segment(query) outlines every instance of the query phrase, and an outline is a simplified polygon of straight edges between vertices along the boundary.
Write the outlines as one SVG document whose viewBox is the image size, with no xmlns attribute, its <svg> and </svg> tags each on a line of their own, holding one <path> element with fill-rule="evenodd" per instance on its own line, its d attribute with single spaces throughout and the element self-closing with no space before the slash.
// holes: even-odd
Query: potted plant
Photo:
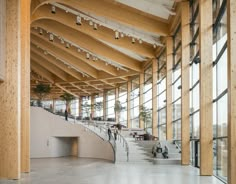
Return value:
<svg viewBox="0 0 236 184">
<path fill-rule="evenodd" d="M 151 128 L 151 124 L 150 124 L 152 119 L 151 114 L 151 109 L 146 108 L 144 105 L 141 105 L 140 108 L 139 116 L 140 120 L 142 120 L 144 123 L 144 129 L 146 132 L 146 134 L 144 136 L 144 140 L 149 140 L 149 133 L 147 131 L 148 128 Z"/>
<path fill-rule="evenodd" d="M 119 100 L 117 100 L 114 105 L 114 111 L 116 115 L 117 119 L 117 127 L 120 131 L 121 129 L 120 119 L 120 115 L 121 111 L 125 108 L 123 107 L 122 106 Z"/>
<path fill-rule="evenodd" d="M 38 84 L 33 90 L 36 95 L 38 96 L 37 105 L 40 107 L 42 107 L 42 101 L 48 93 L 50 93 L 51 88 L 50 85 L 42 84 Z"/>
<path fill-rule="evenodd" d="M 82 103 L 82 110 L 85 111 L 86 115 L 87 115 L 86 119 L 89 120 L 90 120 L 90 114 L 91 106 L 92 105 L 88 104 L 87 100 L 83 105 Z"/>
<path fill-rule="evenodd" d="M 75 97 L 72 95 L 68 93 L 65 93 L 59 97 L 64 101 L 65 101 L 66 107 L 66 109 L 69 115 L 71 112 L 70 106 L 72 101 L 75 100 Z"/>
<path fill-rule="evenodd" d="M 99 120 L 101 116 L 101 112 L 103 107 L 103 102 L 96 102 L 94 105 L 95 112 L 96 111 L 100 112 L 99 113 Z"/>
</svg>

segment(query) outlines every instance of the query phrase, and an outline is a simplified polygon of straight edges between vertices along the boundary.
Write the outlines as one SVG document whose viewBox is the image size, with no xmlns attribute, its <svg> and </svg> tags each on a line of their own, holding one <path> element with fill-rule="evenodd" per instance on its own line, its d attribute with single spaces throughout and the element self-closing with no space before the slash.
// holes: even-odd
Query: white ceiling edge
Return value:
<svg viewBox="0 0 236 184">
<path fill-rule="evenodd" d="M 115 0 L 120 3 L 131 7 L 139 10 L 148 14 L 150 14 L 164 19 L 168 20 L 169 16 L 171 15 L 175 15 L 175 14 L 171 9 L 174 3 L 174 1 L 172 0 Z"/>
<path fill-rule="evenodd" d="M 112 44 L 102 40 L 98 39 L 98 40 L 107 45 L 111 47 L 116 50 L 121 51 L 119 52 L 123 53 L 128 56 L 132 57 L 132 58 L 141 62 L 148 60 L 144 57 L 141 57 L 143 56 L 137 54 L 133 52 L 118 46 Z M 134 44 L 138 44 L 140 43 L 136 43 Z"/>
</svg>

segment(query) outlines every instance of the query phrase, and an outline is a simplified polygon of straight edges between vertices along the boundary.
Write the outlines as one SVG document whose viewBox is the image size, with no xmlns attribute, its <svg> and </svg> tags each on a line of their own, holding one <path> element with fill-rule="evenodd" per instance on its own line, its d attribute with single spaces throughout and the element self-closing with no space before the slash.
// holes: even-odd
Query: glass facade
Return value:
<svg viewBox="0 0 236 184">
<path fill-rule="evenodd" d="M 127 83 L 124 84 L 119 87 L 119 100 L 121 104 L 122 108 L 122 111 L 120 113 L 120 120 L 119 118 L 120 124 L 121 124 L 127 127 Z"/>
<path fill-rule="evenodd" d="M 109 121 L 115 121 L 115 114 L 114 110 L 115 100 L 115 89 L 107 91 L 106 100 L 106 120 Z"/>
<path fill-rule="evenodd" d="M 161 53 L 161 54 L 157 59 L 158 64 L 157 79 L 157 98 L 158 124 L 158 131 L 159 139 L 162 140 L 166 140 L 166 50 L 164 49 Z"/>
<path fill-rule="evenodd" d="M 227 110 L 227 70 L 227 25 L 226 0 L 213 0 L 213 19 L 214 23 L 213 30 L 213 141 L 213 147 L 214 163 L 213 161 L 214 174 L 218 177 L 226 181 L 227 179 L 227 128 L 228 124 L 227 115 L 228 111 Z"/>
<path fill-rule="evenodd" d="M 136 78 L 131 81 L 131 93 L 127 95 L 130 95 L 130 111 L 131 123 L 131 127 L 134 128 L 139 128 L 139 77 L 134 77 Z"/>
<path fill-rule="evenodd" d="M 172 105 L 173 115 L 172 120 L 173 136 L 173 140 L 180 140 L 181 138 L 181 25 L 179 25 L 173 37 L 173 59 L 172 86 Z"/>
</svg>

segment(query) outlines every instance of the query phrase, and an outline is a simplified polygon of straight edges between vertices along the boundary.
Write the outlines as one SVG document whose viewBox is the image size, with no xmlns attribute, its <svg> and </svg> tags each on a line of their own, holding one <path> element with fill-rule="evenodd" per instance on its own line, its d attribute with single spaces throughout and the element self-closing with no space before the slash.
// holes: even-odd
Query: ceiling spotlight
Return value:
<svg viewBox="0 0 236 184">
<path fill-rule="evenodd" d="M 132 44 L 136 43 L 135 42 L 135 38 L 133 36 L 132 40 Z"/>
<path fill-rule="evenodd" d="M 89 59 L 90 58 L 90 54 L 88 53 L 86 53 L 86 59 Z"/>
<path fill-rule="evenodd" d="M 53 5 L 51 9 L 51 13 L 55 14 L 56 12 L 56 7 Z"/>
<path fill-rule="evenodd" d="M 47 55 L 48 54 L 47 51 L 44 51 L 44 54 Z"/>
<path fill-rule="evenodd" d="M 108 64 L 106 61 L 105 65 L 107 66 Z"/>
<path fill-rule="evenodd" d="M 142 44 L 142 40 L 140 38 L 139 40 L 139 44 Z"/>
<path fill-rule="evenodd" d="M 93 25 L 93 21 L 91 19 L 89 22 L 90 27 L 91 26 Z"/>
<path fill-rule="evenodd" d="M 64 40 L 62 38 L 61 40 L 61 44 L 64 44 Z"/>
<path fill-rule="evenodd" d="M 153 48 L 155 49 L 156 48 L 156 44 L 153 44 Z"/>
<path fill-rule="evenodd" d="M 67 8 L 65 12 L 68 13 L 69 11 Z"/>
<path fill-rule="evenodd" d="M 43 35 L 43 31 L 44 30 L 40 29 L 39 34 L 42 35 Z"/>
<path fill-rule="evenodd" d="M 117 67 L 117 72 L 119 69 L 119 67 Z"/>
<path fill-rule="evenodd" d="M 66 48 L 69 48 L 70 47 L 69 43 L 66 43 Z"/>
<path fill-rule="evenodd" d="M 122 39 L 124 37 L 124 33 L 121 33 L 120 37 L 121 36 Z"/>
<path fill-rule="evenodd" d="M 49 39 L 52 43 L 54 39 L 54 35 L 52 34 L 49 35 Z"/>
<path fill-rule="evenodd" d="M 96 61 L 96 57 L 94 55 L 93 57 L 93 61 Z"/>
<path fill-rule="evenodd" d="M 80 48 L 78 48 L 77 51 L 80 52 L 81 52 Z"/>
<path fill-rule="evenodd" d="M 94 23 L 93 28 L 95 30 L 97 30 L 97 25 L 98 24 Z"/>
<path fill-rule="evenodd" d="M 81 25 L 82 24 L 81 21 L 81 17 L 78 15 L 76 19 L 76 23 L 77 25 Z"/>
<path fill-rule="evenodd" d="M 115 31 L 115 39 L 119 39 L 119 32 L 117 31 Z"/>
</svg>

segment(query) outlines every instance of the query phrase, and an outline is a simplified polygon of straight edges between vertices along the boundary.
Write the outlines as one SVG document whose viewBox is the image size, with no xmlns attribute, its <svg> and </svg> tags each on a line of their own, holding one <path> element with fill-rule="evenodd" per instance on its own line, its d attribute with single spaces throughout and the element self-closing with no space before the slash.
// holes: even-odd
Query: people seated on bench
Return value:
<svg viewBox="0 0 236 184">
<path fill-rule="evenodd" d="M 152 151 L 153 156 L 156 157 L 157 155 L 157 153 L 162 153 L 162 148 L 160 142 L 159 142 L 153 146 Z"/>
<path fill-rule="evenodd" d="M 162 154 L 165 159 L 169 158 L 168 157 L 168 149 L 165 145 L 164 150 L 164 152 Z"/>
</svg>

